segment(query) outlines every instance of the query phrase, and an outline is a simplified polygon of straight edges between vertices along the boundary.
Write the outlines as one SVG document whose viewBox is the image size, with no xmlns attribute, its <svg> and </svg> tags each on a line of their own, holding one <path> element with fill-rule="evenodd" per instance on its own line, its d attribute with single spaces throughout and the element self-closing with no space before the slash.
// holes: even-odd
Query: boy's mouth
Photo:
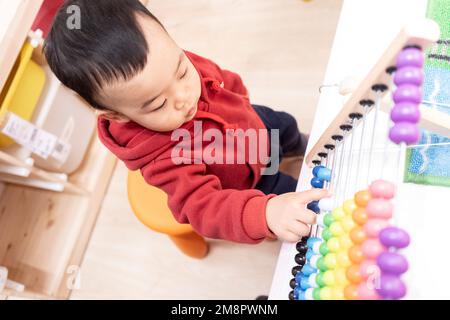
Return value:
<svg viewBox="0 0 450 320">
<path fill-rule="evenodd" d="M 195 105 L 190 109 L 189 110 L 186 116 L 188 118 L 192 117 L 195 113 L 197 109 L 197 106 Z"/>
</svg>

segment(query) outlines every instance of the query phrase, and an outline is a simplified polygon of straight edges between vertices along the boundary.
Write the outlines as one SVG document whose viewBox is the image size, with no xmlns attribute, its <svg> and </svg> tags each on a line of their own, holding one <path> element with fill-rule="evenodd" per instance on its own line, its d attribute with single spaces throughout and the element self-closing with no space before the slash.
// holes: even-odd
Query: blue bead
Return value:
<svg viewBox="0 0 450 320">
<path fill-rule="evenodd" d="M 311 256 L 314 256 L 314 252 L 312 250 L 308 250 L 305 256 L 307 261 L 311 261 L 309 260 L 313 257 Z"/>
<path fill-rule="evenodd" d="M 331 170 L 329 169 L 324 167 L 319 170 L 316 177 L 322 180 L 326 181 L 330 181 L 331 179 Z"/>
<path fill-rule="evenodd" d="M 312 274 L 317 272 L 317 269 L 313 268 L 309 263 L 307 263 L 303 266 L 302 271 L 302 272 L 304 276 L 308 276 Z"/>
<path fill-rule="evenodd" d="M 315 166 L 312 171 L 312 172 L 314 176 L 314 177 L 318 177 L 318 172 L 319 172 L 321 168 L 326 168 L 323 166 Z"/>
<path fill-rule="evenodd" d="M 302 300 L 302 301 L 306 300 L 306 295 L 305 293 L 307 292 L 303 291 L 300 291 L 298 295 L 298 300 Z"/>
<path fill-rule="evenodd" d="M 307 207 L 308 209 L 318 214 L 320 211 L 320 209 L 318 205 L 319 201 L 313 201 L 309 203 L 308 202 Z"/>
<path fill-rule="evenodd" d="M 299 284 L 301 280 L 301 278 L 305 276 L 305 273 L 304 275 L 302 270 L 301 272 L 298 272 L 295 276 L 295 280 L 297 284 Z M 303 271 L 303 268 L 302 269 Z"/>
<path fill-rule="evenodd" d="M 324 181 L 316 177 L 313 177 L 311 180 L 311 186 L 314 188 L 323 188 L 324 182 Z"/>
<path fill-rule="evenodd" d="M 311 287 L 310 285 L 309 278 L 307 277 L 302 277 L 300 282 L 300 286 L 302 290 L 305 290 Z"/>
<path fill-rule="evenodd" d="M 297 300 L 298 300 L 300 293 L 303 292 L 301 288 L 298 286 L 296 286 L 293 291 L 294 291 L 294 299 Z"/>
<path fill-rule="evenodd" d="M 309 248 L 313 248 L 311 247 L 313 246 L 315 242 L 320 241 L 321 241 L 323 240 L 317 237 L 311 237 L 307 240 L 307 244 Z"/>
</svg>

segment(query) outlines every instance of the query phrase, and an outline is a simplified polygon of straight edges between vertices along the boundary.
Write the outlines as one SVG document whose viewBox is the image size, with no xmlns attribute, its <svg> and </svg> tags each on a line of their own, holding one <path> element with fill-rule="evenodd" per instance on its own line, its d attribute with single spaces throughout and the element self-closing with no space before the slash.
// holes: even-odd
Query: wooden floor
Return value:
<svg viewBox="0 0 450 320">
<path fill-rule="evenodd" d="M 163 23 L 181 47 L 212 59 L 222 67 L 239 73 L 249 89 L 252 103 L 265 104 L 275 109 L 287 111 L 295 116 L 302 130 L 309 132 L 318 96 L 318 88 L 322 82 L 342 1 L 316 0 L 309 2 L 297 0 L 197 0 L 191 1 L 169 0 L 150 0 L 149 8 Z M 261 294 L 268 294 L 279 248 L 280 242 L 266 242 L 256 246 L 234 244 L 221 241 L 212 241 L 210 254 L 206 259 L 198 261 L 183 256 L 169 241 L 165 236 L 154 233 L 139 223 L 129 208 L 126 196 L 126 167 L 120 163 L 117 167 L 81 268 L 81 286 L 72 292 L 73 299 L 252 299 Z"/>
</svg>

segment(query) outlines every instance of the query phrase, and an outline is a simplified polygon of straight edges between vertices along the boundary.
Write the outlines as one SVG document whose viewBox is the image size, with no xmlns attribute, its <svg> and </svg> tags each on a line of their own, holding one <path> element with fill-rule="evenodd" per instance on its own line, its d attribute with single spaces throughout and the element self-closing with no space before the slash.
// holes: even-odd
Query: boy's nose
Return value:
<svg viewBox="0 0 450 320">
<path fill-rule="evenodd" d="M 187 103 L 184 101 L 178 101 L 175 103 L 175 107 L 177 110 L 181 110 L 186 107 L 187 107 Z"/>
</svg>

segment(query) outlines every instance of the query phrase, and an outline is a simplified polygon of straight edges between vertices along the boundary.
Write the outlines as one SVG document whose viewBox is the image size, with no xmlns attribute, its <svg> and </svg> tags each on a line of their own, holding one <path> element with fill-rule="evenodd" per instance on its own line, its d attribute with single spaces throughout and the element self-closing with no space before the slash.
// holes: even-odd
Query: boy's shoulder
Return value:
<svg viewBox="0 0 450 320">
<path fill-rule="evenodd" d="M 125 147 L 125 146 L 129 146 L 132 139 L 143 133 L 147 135 L 151 136 L 155 134 L 155 132 L 144 127 L 132 121 L 126 122 L 120 122 L 103 118 L 102 116 L 98 116 L 97 121 L 97 125 L 99 132 L 100 136 L 104 137 L 107 136 L 112 139 L 117 145 Z"/>
</svg>

